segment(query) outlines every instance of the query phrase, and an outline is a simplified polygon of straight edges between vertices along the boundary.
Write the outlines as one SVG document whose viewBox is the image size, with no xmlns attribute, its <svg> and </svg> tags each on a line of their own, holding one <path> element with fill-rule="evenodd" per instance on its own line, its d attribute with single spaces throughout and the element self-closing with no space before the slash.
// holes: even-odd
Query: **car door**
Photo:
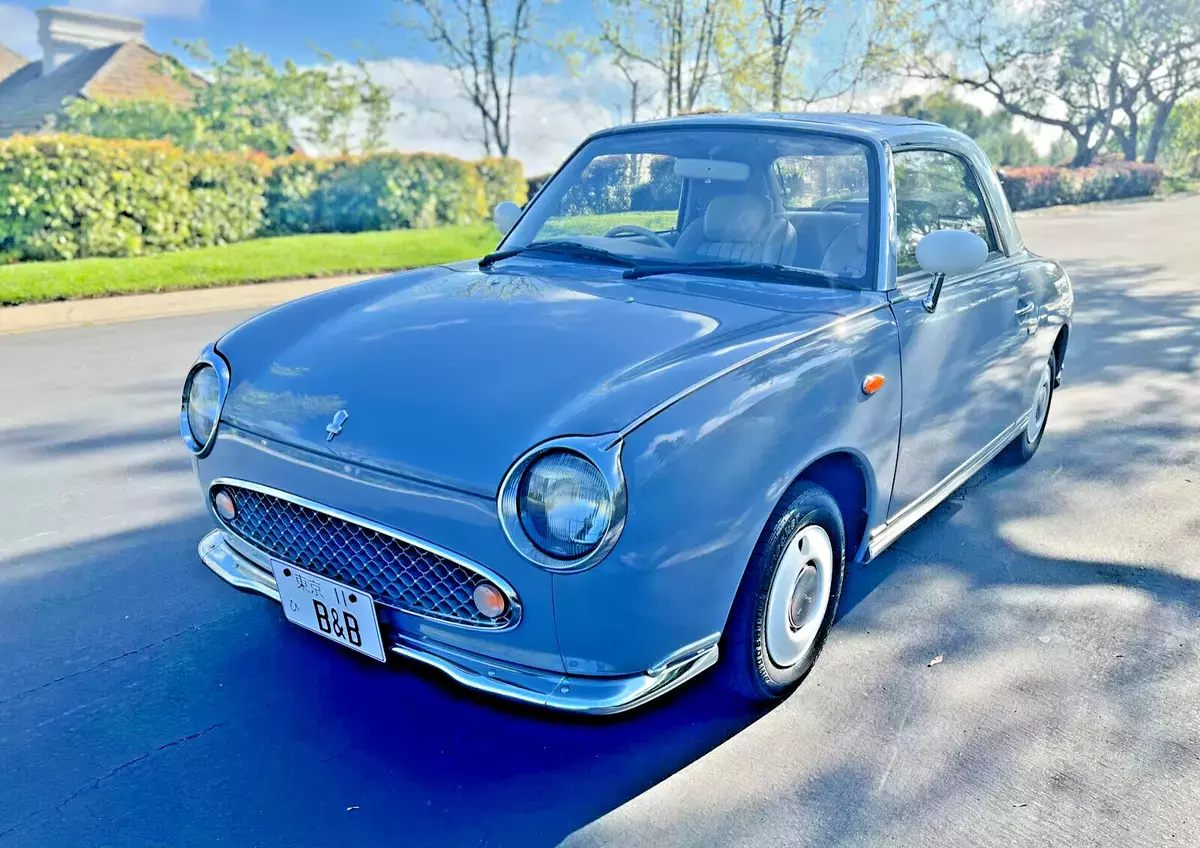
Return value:
<svg viewBox="0 0 1200 848">
<path fill-rule="evenodd" d="M 894 154 L 897 243 L 897 285 L 891 296 L 900 336 L 903 406 L 899 456 L 889 519 L 914 503 L 993 443 L 1020 415 L 1023 384 L 1022 353 L 1028 317 L 1018 313 L 1027 306 L 1020 269 L 1005 253 L 971 163 L 949 149 L 897 149 Z M 946 279 L 937 306 L 931 313 L 923 302 L 933 279 L 916 265 L 916 242 L 929 231 L 947 228 L 966 229 L 986 240 L 990 253 L 984 265 L 969 274 Z"/>
</svg>

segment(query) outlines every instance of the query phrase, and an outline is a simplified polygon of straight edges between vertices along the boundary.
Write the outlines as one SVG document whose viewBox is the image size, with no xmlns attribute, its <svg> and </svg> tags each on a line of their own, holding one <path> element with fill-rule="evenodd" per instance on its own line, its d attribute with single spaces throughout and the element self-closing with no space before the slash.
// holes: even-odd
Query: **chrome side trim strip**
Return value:
<svg viewBox="0 0 1200 848">
<path fill-rule="evenodd" d="M 498 587 L 505 595 L 512 610 L 512 621 L 504 627 L 482 627 L 424 614 L 419 612 L 383 604 L 402 613 L 448 626 L 463 628 L 478 632 L 502 632 L 516 627 L 522 618 L 522 605 L 514 588 L 505 580 L 490 569 L 460 555 L 451 552 L 433 543 L 408 535 L 365 518 L 341 511 L 284 491 L 239 479 L 220 477 L 210 483 L 206 500 L 210 514 L 221 529 L 268 560 L 262 567 L 269 569 L 270 554 L 260 549 L 225 523 L 212 505 L 212 490 L 222 485 L 244 488 L 297 504 L 313 511 L 334 517 L 346 522 L 359 525 L 412 546 L 424 549 L 484 577 Z"/>
<path fill-rule="evenodd" d="M 943 501 L 996 456 L 1026 427 L 1028 412 L 1024 412 L 1019 418 L 979 451 L 924 494 L 902 510 L 888 522 L 871 530 L 868 552 L 870 559 L 878 556 L 903 533 Z"/>
<path fill-rule="evenodd" d="M 612 441 L 611 446 L 624 439 L 632 432 L 671 406 L 719 379 L 751 363 L 832 328 L 840 326 L 884 308 L 890 307 L 890 302 L 885 299 L 879 303 L 850 314 L 836 317 L 825 324 L 793 335 L 765 349 L 729 365 L 685 388 L 640 415 L 620 430 Z"/>
<path fill-rule="evenodd" d="M 636 708 L 681 685 L 715 664 L 719 656 L 718 633 L 675 652 L 646 672 L 630 676 L 609 678 L 568 676 L 509 664 L 461 651 L 442 644 L 393 633 L 389 653 L 432 666 L 464 686 L 496 696 L 537 706 L 581 714 L 601 715 L 617 713 Z M 262 594 L 278 603 L 279 597 L 274 578 L 257 567 L 232 548 L 222 530 L 213 530 L 200 542 L 199 551 L 203 563 L 219 577 L 237 588 Z"/>
</svg>

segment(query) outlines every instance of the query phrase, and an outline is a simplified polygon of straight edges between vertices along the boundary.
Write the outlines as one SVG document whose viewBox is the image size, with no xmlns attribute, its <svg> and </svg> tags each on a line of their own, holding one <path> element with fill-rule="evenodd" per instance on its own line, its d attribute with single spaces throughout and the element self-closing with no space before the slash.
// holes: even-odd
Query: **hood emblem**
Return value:
<svg viewBox="0 0 1200 848">
<path fill-rule="evenodd" d="M 342 433 L 343 426 L 349 416 L 345 410 L 339 410 L 334 416 L 331 422 L 327 425 L 325 429 L 328 434 L 327 441 L 332 441 L 334 438 Z"/>
</svg>

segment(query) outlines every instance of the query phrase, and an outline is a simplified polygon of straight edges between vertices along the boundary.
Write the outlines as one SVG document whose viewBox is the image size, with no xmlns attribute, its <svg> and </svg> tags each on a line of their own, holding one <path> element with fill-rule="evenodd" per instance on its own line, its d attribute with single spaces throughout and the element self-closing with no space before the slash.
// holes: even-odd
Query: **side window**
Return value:
<svg viewBox="0 0 1200 848">
<path fill-rule="evenodd" d="M 869 173 L 866 158 L 858 151 L 850 151 L 842 155 L 830 154 L 782 157 L 774 161 L 773 168 L 780 187 L 783 207 L 790 211 L 814 209 L 838 201 L 866 201 L 869 197 Z"/>
<path fill-rule="evenodd" d="M 896 218 L 898 241 L 897 274 L 902 275 L 919 270 L 915 256 L 917 242 L 927 233 L 940 229 L 963 229 L 974 233 L 986 241 L 991 252 L 998 248 L 979 187 L 973 173 L 959 157 L 947 152 L 926 150 L 898 151 L 895 156 Z"/>
</svg>

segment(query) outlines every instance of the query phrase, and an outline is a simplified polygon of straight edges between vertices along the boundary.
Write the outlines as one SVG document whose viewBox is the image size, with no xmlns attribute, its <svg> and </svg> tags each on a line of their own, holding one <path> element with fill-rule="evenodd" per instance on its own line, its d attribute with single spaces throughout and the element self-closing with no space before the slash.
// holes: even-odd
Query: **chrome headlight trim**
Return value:
<svg viewBox="0 0 1200 848">
<path fill-rule="evenodd" d="M 225 359 L 215 351 L 214 344 L 208 344 L 189 371 L 183 385 L 180 418 L 180 435 L 187 449 L 194 455 L 200 458 L 206 456 L 211 450 L 215 441 L 224 404 L 229 391 L 230 381 L 230 368 Z M 213 428 L 207 440 L 202 444 L 194 437 L 188 418 L 188 410 L 189 396 L 193 380 L 198 371 L 206 366 L 214 369 L 218 380 L 218 399 Z"/>
<path fill-rule="evenodd" d="M 611 434 L 602 436 L 556 438 L 538 445 L 520 457 L 507 472 L 501 484 L 497 501 L 499 518 L 505 535 L 514 548 L 526 559 L 538 566 L 557 573 L 568 573 L 586 570 L 601 561 L 611 550 L 621 535 L 627 513 L 627 493 L 621 462 L 622 443 Z M 558 450 L 565 450 L 580 455 L 599 470 L 607 485 L 612 503 L 612 513 L 608 528 L 598 544 L 591 551 L 576 559 L 558 559 L 543 552 L 528 537 L 520 519 L 517 500 L 521 481 L 533 463 L 546 454 Z"/>
</svg>

